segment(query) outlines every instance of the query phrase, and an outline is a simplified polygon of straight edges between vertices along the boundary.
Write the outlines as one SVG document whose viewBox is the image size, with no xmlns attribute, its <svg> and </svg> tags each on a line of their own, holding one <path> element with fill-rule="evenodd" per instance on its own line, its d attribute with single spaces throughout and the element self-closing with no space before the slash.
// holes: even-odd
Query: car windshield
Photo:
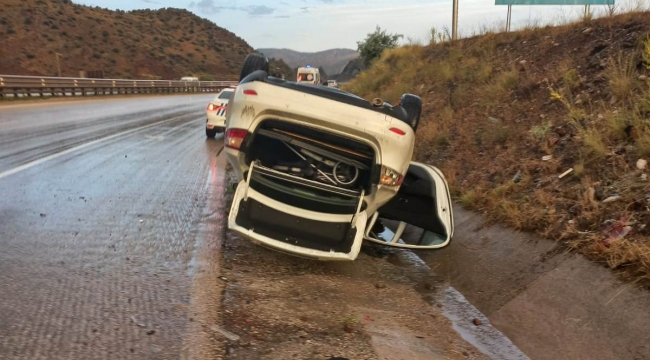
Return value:
<svg viewBox="0 0 650 360">
<path fill-rule="evenodd" d="M 230 99 L 233 93 L 234 92 L 228 91 L 224 91 L 220 93 L 217 98 L 219 99 L 223 99 L 227 100 Z"/>
</svg>

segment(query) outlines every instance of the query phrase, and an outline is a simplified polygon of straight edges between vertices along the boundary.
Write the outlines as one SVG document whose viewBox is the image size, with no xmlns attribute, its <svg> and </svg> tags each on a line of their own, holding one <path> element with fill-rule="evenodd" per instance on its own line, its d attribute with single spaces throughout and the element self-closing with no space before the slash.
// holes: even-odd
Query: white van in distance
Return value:
<svg viewBox="0 0 650 360">
<path fill-rule="evenodd" d="M 318 68 L 312 68 L 309 64 L 305 67 L 299 67 L 297 74 L 297 83 L 306 83 L 313 84 L 317 85 L 321 83 L 320 73 Z"/>
</svg>

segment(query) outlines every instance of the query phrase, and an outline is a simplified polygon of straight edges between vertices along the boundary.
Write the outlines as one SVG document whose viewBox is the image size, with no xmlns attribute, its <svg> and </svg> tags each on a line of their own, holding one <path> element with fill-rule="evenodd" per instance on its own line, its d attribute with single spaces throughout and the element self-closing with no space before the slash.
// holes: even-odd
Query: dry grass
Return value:
<svg viewBox="0 0 650 360">
<path fill-rule="evenodd" d="M 605 144 L 603 138 L 602 133 L 599 129 L 595 128 L 591 128 L 580 131 L 586 152 L 588 158 L 593 161 L 597 161 L 601 160 L 605 158 L 609 152 L 609 150 Z"/>
<path fill-rule="evenodd" d="M 650 230 L 639 225 L 650 222 L 650 183 L 641 181 L 641 171 L 636 169 L 636 160 L 650 156 L 650 87 L 643 78 L 650 69 L 650 20 L 646 12 L 592 20 L 587 24 L 569 24 L 558 28 L 526 29 L 520 32 L 501 34 L 492 33 L 455 42 L 439 42 L 425 47 L 411 46 L 387 51 L 378 62 L 345 88 L 369 99 L 380 93 L 388 101 L 396 101 L 403 92 L 415 92 L 423 97 L 424 105 L 415 154 L 417 160 L 435 165 L 444 171 L 454 195 L 463 206 L 483 212 L 493 221 L 500 221 L 518 229 L 532 231 L 559 241 L 615 268 L 624 268 L 638 276 L 650 278 L 647 248 L 650 244 Z M 618 219 L 623 215 L 636 219 L 635 230 L 611 246 L 603 246 L 605 220 Z M 604 203 L 603 199 L 619 194 L 622 200 Z M 574 170 L 560 180 L 557 176 L 569 169 Z M 590 34 L 582 33 L 586 25 L 592 29 Z"/>
<path fill-rule="evenodd" d="M 577 71 L 577 69 L 571 69 L 566 72 L 563 77 L 564 83 L 569 89 L 574 90 L 581 86 L 581 80 L 579 75 Z"/>
<path fill-rule="evenodd" d="M 620 54 L 615 58 L 610 58 L 607 69 L 605 74 L 609 82 L 610 90 L 613 96 L 615 96 L 617 100 L 623 101 L 627 101 L 631 100 L 639 85 L 637 79 L 638 75 L 635 66 L 634 58 Z"/>
</svg>

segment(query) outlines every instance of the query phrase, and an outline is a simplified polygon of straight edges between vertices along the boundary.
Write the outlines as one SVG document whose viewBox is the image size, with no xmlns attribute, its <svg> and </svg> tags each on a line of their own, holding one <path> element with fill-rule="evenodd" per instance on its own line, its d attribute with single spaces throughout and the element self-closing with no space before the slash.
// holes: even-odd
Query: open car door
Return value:
<svg viewBox="0 0 650 360">
<path fill-rule="evenodd" d="M 374 213 L 366 228 L 364 239 L 377 243 L 394 247 L 420 249 L 435 249 L 444 247 L 449 244 L 454 232 L 454 225 L 451 199 L 447 183 L 441 171 L 435 167 L 415 162 L 411 162 L 404 180 L 396 196 Z"/>
</svg>

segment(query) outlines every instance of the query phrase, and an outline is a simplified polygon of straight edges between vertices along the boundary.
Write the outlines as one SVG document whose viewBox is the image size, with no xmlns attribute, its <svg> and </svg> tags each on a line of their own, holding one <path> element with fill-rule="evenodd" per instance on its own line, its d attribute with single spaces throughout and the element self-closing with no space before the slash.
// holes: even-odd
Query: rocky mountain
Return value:
<svg viewBox="0 0 650 360">
<path fill-rule="evenodd" d="M 253 49 L 246 41 L 227 30 L 186 10 L 170 8 L 157 10 L 117 11 L 74 4 L 68 0 L 2 0 L 0 7 L 0 74 L 40 75 L 52 76 L 57 74 L 57 53 L 61 54 L 60 63 L 62 76 L 79 76 L 80 71 L 102 70 L 107 78 L 127 78 L 176 79 L 182 76 L 195 76 L 207 80 L 237 80 L 243 60 Z M 280 62 L 277 66 L 289 74 L 288 67 Z"/>
<path fill-rule="evenodd" d="M 357 58 L 350 61 L 339 74 L 334 75 L 332 78 L 337 81 L 341 83 L 347 82 L 355 77 L 362 71 L 366 68 L 365 64 L 361 58 Z"/>
<path fill-rule="evenodd" d="M 359 52 L 349 49 L 333 49 L 312 53 L 304 52 L 300 52 L 288 49 L 261 48 L 256 50 L 267 56 L 283 60 L 291 67 L 296 68 L 300 66 L 304 66 L 308 64 L 315 67 L 323 67 L 328 74 L 339 74 L 349 62 L 359 57 Z"/>
</svg>

